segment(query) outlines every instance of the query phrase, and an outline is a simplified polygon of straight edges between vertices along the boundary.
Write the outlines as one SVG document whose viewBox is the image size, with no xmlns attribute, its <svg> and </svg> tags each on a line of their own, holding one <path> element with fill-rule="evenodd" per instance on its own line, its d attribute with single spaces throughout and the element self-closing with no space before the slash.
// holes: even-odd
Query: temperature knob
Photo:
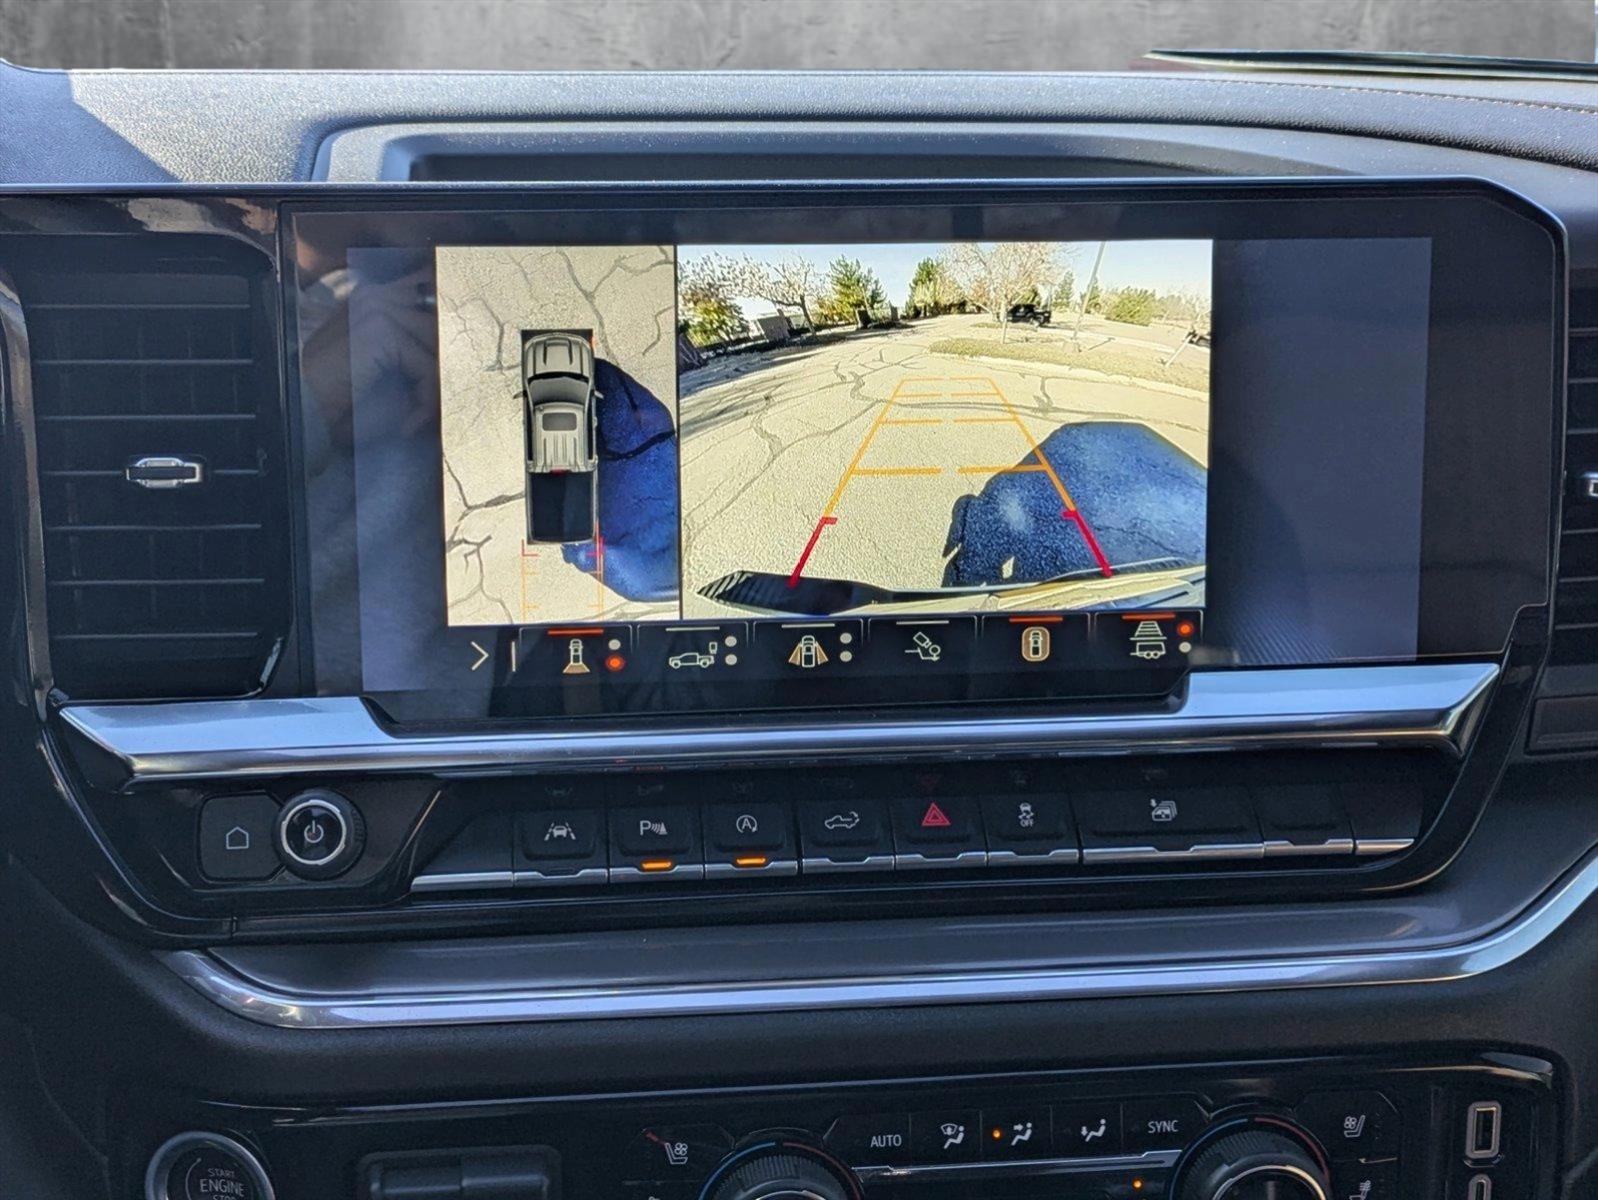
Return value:
<svg viewBox="0 0 1598 1200">
<path fill-rule="evenodd" d="M 858 1183 L 846 1168 L 821 1152 L 800 1143 L 779 1143 L 744 1151 L 726 1161 L 714 1176 L 706 1194 L 712 1200 L 860 1200 L 861 1194 Z"/>
<path fill-rule="evenodd" d="M 1323 1167 L 1307 1146 L 1286 1133 L 1256 1126 L 1221 1136 L 1202 1149 L 1191 1161 L 1181 1193 L 1182 1200 L 1329 1200 L 1330 1186 Z"/>
</svg>

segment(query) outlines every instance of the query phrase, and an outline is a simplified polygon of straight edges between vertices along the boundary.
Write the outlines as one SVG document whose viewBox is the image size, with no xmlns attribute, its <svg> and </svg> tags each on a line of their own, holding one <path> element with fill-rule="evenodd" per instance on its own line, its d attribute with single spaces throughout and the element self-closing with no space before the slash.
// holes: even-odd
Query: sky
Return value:
<svg viewBox="0 0 1598 1200">
<path fill-rule="evenodd" d="M 1162 292 L 1191 288 L 1210 291 L 1212 242 L 1204 241 L 1108 241 L 1099 274 L 1100 288 L 1143 287 Z M 838 256 L 857 259 L 874 271 L 882 283 L 890 303 L 903 306 L 916 265 L 923 258 L 940 256 L 948 243 L 883 243 L 871 244 L 756 245 L 680 246 L 677 251 L 681 263 L 713 252 L 736 257 L 746 254 L 758 260 L 778 259 L 798 252 L 813 261 L 821 272 Z M 1071 255 L 1069 263 L 1075 274 L 1078 293 L 1086 284 L 1099 243 L 1061 243 Z"/>
</svg>

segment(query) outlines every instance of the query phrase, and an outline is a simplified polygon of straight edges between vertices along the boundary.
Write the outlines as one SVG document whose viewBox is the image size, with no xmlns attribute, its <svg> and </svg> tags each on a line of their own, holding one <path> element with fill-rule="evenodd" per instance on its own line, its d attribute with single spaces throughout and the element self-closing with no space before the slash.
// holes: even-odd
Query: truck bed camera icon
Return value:
<svg viewBox="0 0 1598 1200">
<path fill-rule="evenodd" d="M 831 814 L 823 822 L 824 827 L 829 831 L 852 830 L 860 823 L 860 816 L 858 811 L 850 811 Z"/>
<path fill-rule="evenodd" d="M 924 631 L 918 630 L 912 636 L 912 646 L 906 649 L 904 653 L 915 655 L 922 661 L 933 662 L 939 661 L 943 652 L 942 646 L 936 642 Z"/>
<path fill-rule="evenodd" d="M 583 542 L 595 536 L 595 475 L 597 468 L 597 402 L 594 350 L 585 338 L 569 333 L 548 333 L 527 338 L 522 349 L 522 385 L 524 406 L 527 534 L 529 542 Z"/>
<path fill-rule="evenodd" d="M 1130 655 L 1145 660 L 1157 660 L 1165 656 L 1167 649 L 1166 638 L 1157 621 L 1151 620 L 1143 620 L 1138 623 L 1132 634 Z"/>
</svg>

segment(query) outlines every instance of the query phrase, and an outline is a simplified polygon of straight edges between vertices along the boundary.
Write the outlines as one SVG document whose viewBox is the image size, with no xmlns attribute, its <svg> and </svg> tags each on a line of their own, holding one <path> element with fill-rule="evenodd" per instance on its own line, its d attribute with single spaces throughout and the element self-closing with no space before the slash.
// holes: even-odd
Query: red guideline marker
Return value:
<svg viewBox="0 0 1598 1200">
<path fill-rule="evenodd" d="M 819 519 L 787 581 L 787 587 L 791 589 L 796 587 L 803 570 L 809 559 L 825 527 L 836 524 L 837 518 L 830 516 L 824 516 Z"/>
<path fill-rule="evenodd" d="M 1111 566 L 1099 545 L 1095 536 L 1079 510 L 1071 509 L 1063 509 L 1062 515 L 1075 523 L 1103 576 L 1107 578 L 1113 576 L 1113 571 Z"/>
</svg>

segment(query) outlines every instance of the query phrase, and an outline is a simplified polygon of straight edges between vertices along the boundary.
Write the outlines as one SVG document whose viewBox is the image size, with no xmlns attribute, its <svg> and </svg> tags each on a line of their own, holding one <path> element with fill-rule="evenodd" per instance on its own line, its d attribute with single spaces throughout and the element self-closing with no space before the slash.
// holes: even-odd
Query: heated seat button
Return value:
<svg viewBox="0 0 1598 1200">
<path fill-rule="evenodd" d="M 896 1165 L 908 1162 L 911 1156 L 910 1117 L 903 1113 L 880 1113 L 874 1114 L 841 1116 L 835 1121 L 825 1138 L 827 1147 L 851 1166 Z"/>
<path fill-rule="evenodd" d="M 1400 1200 L 1400 1163 L 1394 1160 L 1369 1162 L 1350 1160 L 1332 1163 L 1332 1189 L 1335 1200 L 1348 1197 L 1352 1200 Z M 1491 1200 L 1500 1200 L 1495 1194 Z M 1465 1196 L 1469 1193 L 1453 1193 Z M 1511 1200 L 1505 1195 L 1502 1200 Z"/>
<path fill-rule="evenodd" d="M 982 1128 L 977 1110 L 957 1109 L 913 1113 L 911 1123 L 913 1160 L 919 1164 L 935 1164 L 975 1160 L 980 1151 Z"/>
<path fill-rule="evenodd" d="M 209 879 L 222 882 L 264 880 L 276 873 L 282 864 L 272 842 L 279 807 L 269 796 L 262 794 L 213 797 L 205 803 L 200 813 L 198 847 L 201 872 Z"/>
<path fill-rule="evenodd" d="M 1382 1093 L 1370 1091 L 1339 1091 L 1313 1094 L 1305 1098 L 1296 1109 L 1300 1122 L 1319 1139 L 1327 1151 L 1335 1158 L 1397 1153 L 1400 1145 L 1400 1123 L 1397 1111 Z"/>
<path fill-rule="evenodd" d="M 731 1149 L 732 1141 L 724 1130 L 714 1125 L 694 1124 L 650 1127 L 641 1131 L 628 1146 L 623 1165 L 624 1177 L 630 1181 L 689 1182 L 702 1181 Z"/>
<path fill-rule="evenodd" d="M 1180 1147 L 1191 1141 L 1206 1125 L 1206 1116 L 1196 1101 L 1184 1098 L 1163 1098 L 1153 1100 L 1129 1101 L 1123 1105 L 1123 1134 L 1124 1150 L 1128 1153 L 1141 1153 L 1145 1151 Z"/>
</svg>

